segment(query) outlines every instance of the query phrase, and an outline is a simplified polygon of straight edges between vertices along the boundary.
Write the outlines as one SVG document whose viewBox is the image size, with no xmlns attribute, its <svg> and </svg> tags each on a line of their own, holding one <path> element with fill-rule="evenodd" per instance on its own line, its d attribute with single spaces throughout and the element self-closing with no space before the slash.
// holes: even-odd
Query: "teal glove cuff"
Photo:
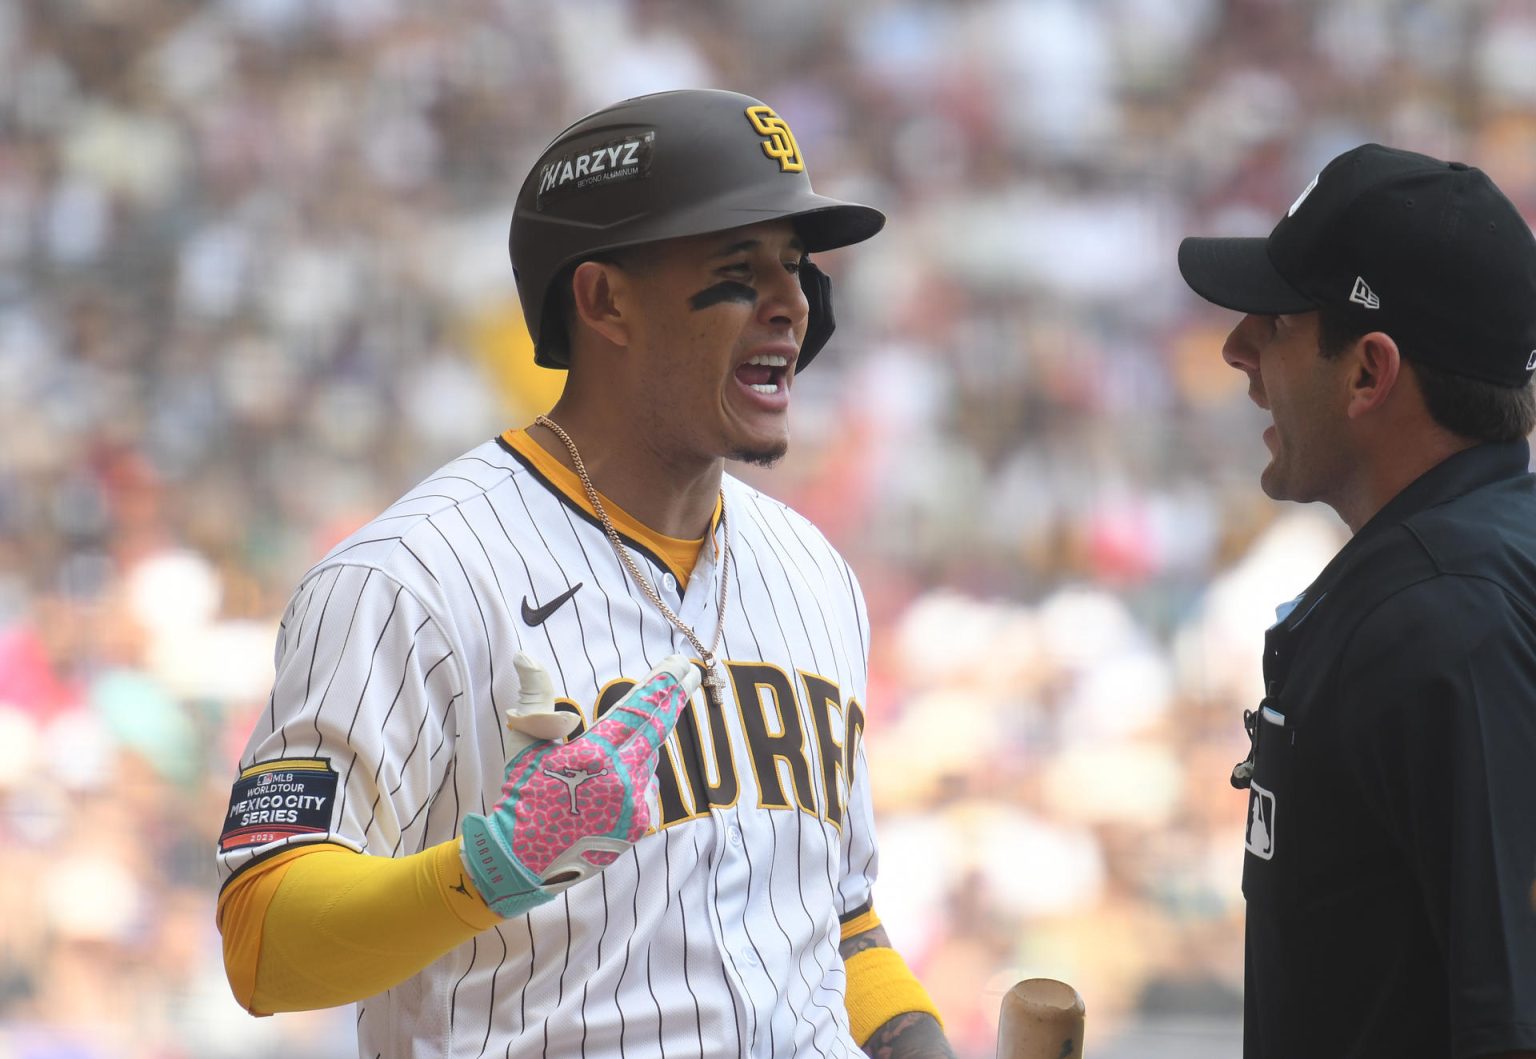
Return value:
<svg viewBox="0 0 1536 1059">
<path fill-rule="evenodd" d="M 492 911 L 505 918 L 518 917 L 553 899 L 556 891 L 547 890 L 518 863 L 492 821 L 479 814 L 469 814 L 463 821 L 461 858 L 477 889 Z"/>
</svg>

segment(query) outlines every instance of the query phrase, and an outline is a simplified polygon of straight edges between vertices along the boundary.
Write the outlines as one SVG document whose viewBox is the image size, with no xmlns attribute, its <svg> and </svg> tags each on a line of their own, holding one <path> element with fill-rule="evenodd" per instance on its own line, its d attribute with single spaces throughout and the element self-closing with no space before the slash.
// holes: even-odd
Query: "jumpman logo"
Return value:
<svg viewBox="0 0 1536 1059">
<path fill-rule="evenodd" d="M 579 814 L 579 809 L 577 801 L 577 788 L 583 783 L 589 780 L 606 774 L 608 770 L 606 767 L 595 772 L 590 772 L 583 769 L 569 769 L 561 770 L 543 769 L 544 774 L 560 781 L 567 785 L 570 801 L 570 812 L 574 815 Z"/>
</svg>

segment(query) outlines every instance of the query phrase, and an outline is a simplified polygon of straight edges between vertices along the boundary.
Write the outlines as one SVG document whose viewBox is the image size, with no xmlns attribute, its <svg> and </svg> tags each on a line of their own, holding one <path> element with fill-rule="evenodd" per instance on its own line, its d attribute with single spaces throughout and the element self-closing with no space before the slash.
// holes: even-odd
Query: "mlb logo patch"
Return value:
<svg viewBox="0 0 1536 1059">
<path fill-rule="evenodd" d="M 1276 800 L 1274 794 L 1252 781 L 1249 786 L 1250 794 L 1249 813 L 1245 846 L 1249 852 L 1262 859 L 1273 859 L 1275 847 L 1275 828 Z"/>
</svg>

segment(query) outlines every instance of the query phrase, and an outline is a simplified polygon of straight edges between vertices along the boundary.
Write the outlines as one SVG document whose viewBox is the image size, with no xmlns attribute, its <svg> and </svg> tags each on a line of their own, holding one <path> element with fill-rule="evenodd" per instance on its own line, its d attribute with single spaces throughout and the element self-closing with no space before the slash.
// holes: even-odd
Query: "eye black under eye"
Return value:
<svg viewBox="0 0 1536 1059">
<path fill-rule="evenodd" d="M 756 290 L 750 285 L 732 280 L 723 280 L 693 295 L 688 303 L 696 312 L 721 303 L 755 304 L 758 296 Z"/>
</svg>

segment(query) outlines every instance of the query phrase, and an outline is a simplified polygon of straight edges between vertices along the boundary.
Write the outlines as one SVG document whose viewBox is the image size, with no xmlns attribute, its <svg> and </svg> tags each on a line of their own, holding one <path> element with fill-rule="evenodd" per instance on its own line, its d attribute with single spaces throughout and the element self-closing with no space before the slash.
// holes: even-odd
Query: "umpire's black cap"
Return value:
<svg viewBox="0 0 1536 1059">
<path fill-rule="evenodd" d="M 558 316 L 556 281 L 581 260 L 603 252 L 664 239 L 708 233 L 781 218 L 791 218 L 808 253 L 860 242 L 878 232 L 886 220 L 879 210 L 814 194 L 800 149 L 787 123 L 759 99 L 719 90 L 680 90 L 636 97 L 594 112 L 565 129 L 545 148 L 519 191 L 508 243 L 524 315 L 535 346 L 535 362 L 546 367 L 568 367 L 569 348 L 563 320 Z M 819 344 L 831 330 L 830 304 L 824 289 L 820 311 L 813 295 L 813 317 L 820 313 Z M 809 334 L 796 367 L 804 367 L 815 353 Z"/>
<path fill-rule="evenodd" d="M 1179 247 L 1178 267 L 1189 286 L 1208 301 L 1240 312 L 1266 315 L 1303 313 L 1334 305 L 1343 309 L 1362 332 L 1381 331 L 1393 336 L 1404 356 L 1460 374 L 1511 387 L 1525 385 L 1536 368 L 1536 239 L 1516 208 L 1483 172 L 1466 164 L 1367 143 L 1335 158 L 1314 178 L 1267 238 L 1186 238 Z"/>
</svg>

